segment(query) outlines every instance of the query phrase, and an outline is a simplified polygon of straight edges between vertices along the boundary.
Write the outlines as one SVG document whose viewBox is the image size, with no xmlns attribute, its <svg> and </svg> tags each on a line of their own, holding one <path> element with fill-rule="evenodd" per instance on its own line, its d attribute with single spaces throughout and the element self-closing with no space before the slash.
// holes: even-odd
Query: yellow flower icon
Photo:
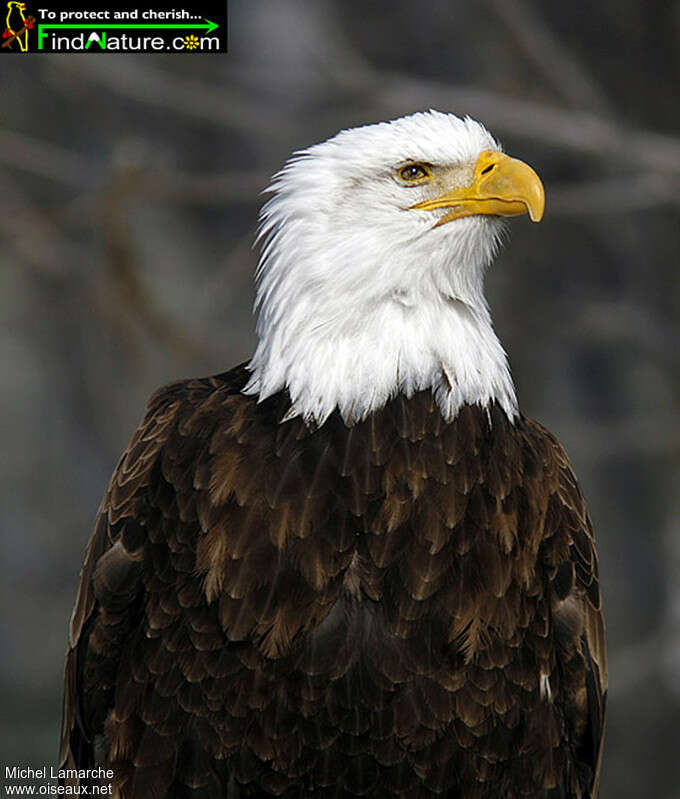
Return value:
<svg viewBox="0 0 680 799">
<path fill-rule="evenodd" d="M 187 50 L 195 50 L 199 45 L 199 40 L 197 36 L 192 34 L 184 37 L 184 44 Z"/>
</svg>

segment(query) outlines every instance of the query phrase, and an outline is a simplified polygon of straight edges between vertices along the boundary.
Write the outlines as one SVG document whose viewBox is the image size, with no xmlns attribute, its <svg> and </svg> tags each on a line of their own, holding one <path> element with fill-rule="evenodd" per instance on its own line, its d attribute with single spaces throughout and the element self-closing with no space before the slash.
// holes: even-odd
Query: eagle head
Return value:
<svg viewBox="0 0 680 799">
<path fill-rule="evenodd" d="M 465 401 L 480 402 L 498 399 L 511 415 L 515 401 L 504 355 L 492 331 L 483 290 L 483 274 L 496 252 L 505 217 L 527 213 L 533 221 L 540 221 L 544 208 L 544 188 L 531 166 L 505 155 L 486 127 L 469 118 L 431 111 L 340 132 L 329 140 L 296 153 L 273 179 L 261 216 L 257 300 L 259 344 L 250 365 L 253 374 L 246 390 L 263 398 L 285 388 L 291 393 L 291 411 L 319 424 L 338 406 L 346 421 L 357 421 L 402 390 L 407 394 L 430 387 L 449 416 Z"/>
</svg>

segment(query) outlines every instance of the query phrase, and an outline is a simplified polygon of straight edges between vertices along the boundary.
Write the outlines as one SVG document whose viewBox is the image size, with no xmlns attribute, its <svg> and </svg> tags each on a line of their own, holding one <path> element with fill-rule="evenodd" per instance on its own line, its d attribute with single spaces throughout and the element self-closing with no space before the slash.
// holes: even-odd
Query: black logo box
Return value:
<svg viewBox="0 0 680 799">
<path fill-rule="evenodd" d="M 203 2 L 184 7 L 180 2 L 99 5 L 95 2 L 52 2 L 48 0 L 25 0 L 24 17 L 35 20 L 28 32 L 28 53 L 81 52 L 89 53 L 114 52 L 175 52 L 212 53 L 228 51 L 228 7 L 226 2 Z M 184 47 L 177 48 L 171 43 L 192 34 L 201 40 L 203 36 L 210 36 L 209 49 L 198 45 L 192 49 Z M 165 44 L 159 48 L 137 46 L 144 39 L 162 39 Z M 117 37 L 118 47 L 103 47 L 98 43 L 104 33 L 109 39 Z M 82 46 L 94 32 L 99 39 L 86 48 Z M 12 47 L 0 47 L 2 53 L 19 52 L 16 45 Z M 0 8 L 4 30 L 5 2 L 0 0 Z M 126 43 L 133 42 L 133 46 L 127 48 Z"/>
</svg>

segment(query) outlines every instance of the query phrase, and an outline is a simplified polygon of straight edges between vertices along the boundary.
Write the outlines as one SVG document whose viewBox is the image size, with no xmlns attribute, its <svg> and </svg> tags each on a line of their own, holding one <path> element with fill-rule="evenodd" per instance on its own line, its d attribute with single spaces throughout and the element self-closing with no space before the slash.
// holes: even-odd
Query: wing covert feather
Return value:
<svg viewBox="0 0 680 799">
<path fill-rule="evenodd" d="M 143 550 L 148 538 L 149 498 L 153 493 L 153 482 L 157 475 L 159 458 L 179 418 L 186 384 L 180 381 L 160 389 L 150 398 L 145 416 L 117 465 L 98 511 L 92 537 L 88 545 L 70 625 L 66 663 L 60 758 L 61 768 L 87 768 L 95 763 L 96 736 L 101 734 L 104 720 L 112 702 L 120 647 L 139 615 L 138 601 L 141 585 Z"/>
</svg>

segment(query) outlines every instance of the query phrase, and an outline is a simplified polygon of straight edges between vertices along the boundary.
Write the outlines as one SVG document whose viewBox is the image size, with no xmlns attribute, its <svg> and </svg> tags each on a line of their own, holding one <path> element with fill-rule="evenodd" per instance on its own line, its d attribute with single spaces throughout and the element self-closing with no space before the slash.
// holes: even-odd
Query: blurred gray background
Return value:
<svg viewBox="0 0 680 799">
<path fill-rule="evenodd" d="M 513 219 L 510 240 L 489 276 L 488 291 L 499 333 L 509 353 L 522 408 L 554 431 L 569 451 L 591 506 L 598 537 L 610 646 L 610 694 L 602 797 L 680 797 L 680 369 L 680 189 L 680 3 L 675 0 L 493 0 L 459 1 L 231 0 L 229 55 L 6 56 L 0 67 L 0 332 L 2 454 L 0 490 L 2 651 L 0 749 L 3 765 L 54 763 L 58 745 L 63 651 L 78 575 L 99 498 L 152 390 L 170 379 L 219 372 L 248 357 L 253 347 L 253 238 L 262 188 L 292 150 L 326 138 L 339 129 L 432 107 L 479 118 L 501 139 L 507 151 L 531 163 L 545 181 L 549 205 L 541 226 Z"/>
</svg>

